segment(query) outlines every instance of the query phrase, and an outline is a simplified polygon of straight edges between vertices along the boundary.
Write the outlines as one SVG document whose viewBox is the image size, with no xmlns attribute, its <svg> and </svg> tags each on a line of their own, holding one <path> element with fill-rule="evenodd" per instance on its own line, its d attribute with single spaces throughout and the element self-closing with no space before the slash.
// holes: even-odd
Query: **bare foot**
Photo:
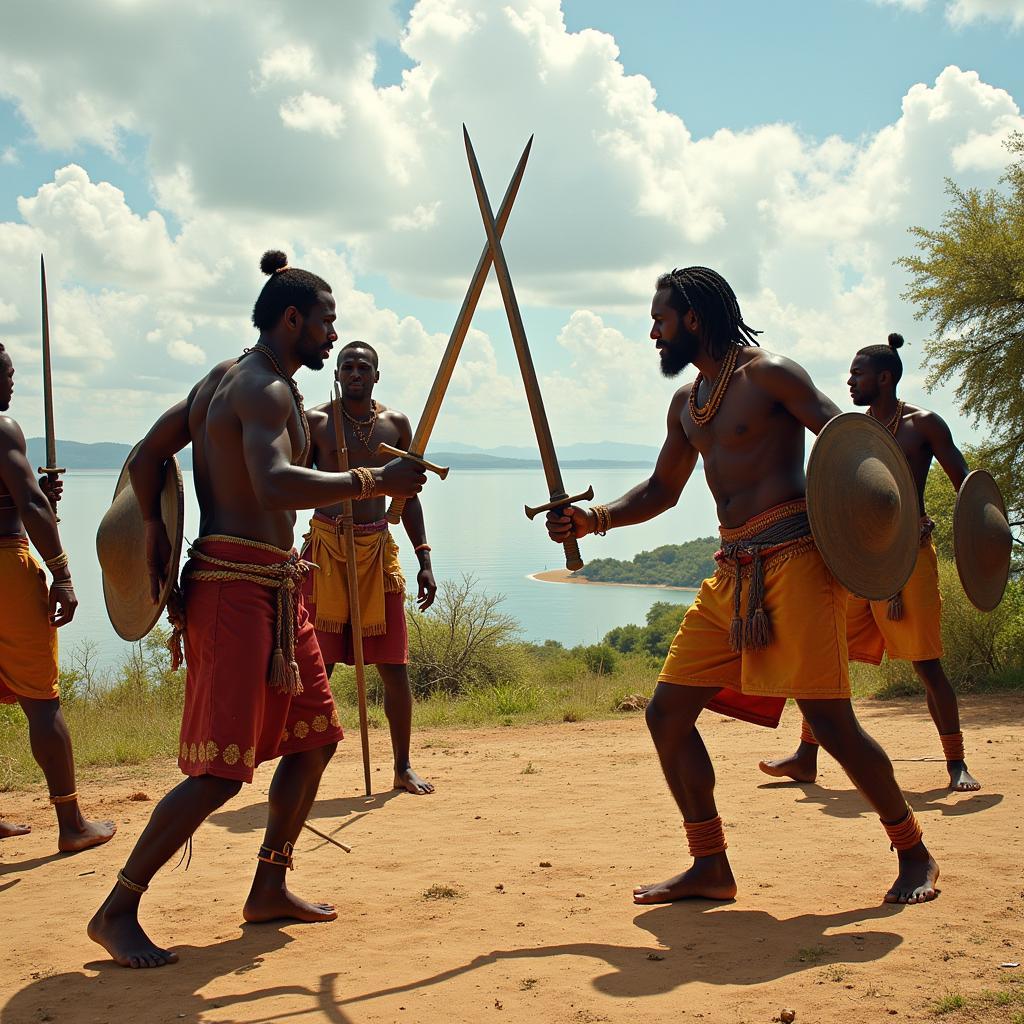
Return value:
<svg viewBox="0 0 1024 1024">
<path fill-rule="evenodd" d="M 885 903 L 913 904 L 927 902 L 935 899 L 940 891 L 936 886 L 939 876 L 939 867 L 922 842 L 920 842 L 910 850 L 898 852 L 900 871 L 896 880 L 885 896 Z"/>
<path fill-rule="evenodd" d="M 159 967 L 178 962 L 177 954 L 156 946 L 143 931 L 134 912 L 114 914 L 108 909 L 112 898 L 108 897 L 87 926 L 87 933 L 91 939 L 102 946 L 119 965 L 133 969 Z"/>
<path fill-rule="evenodd" d="M 958 792 L 973 792 L 981 789 L 981 784 L 971 776 L 964 761 L 951 761 L 946 763 L 950 779 L 950 790 Z"/>
<path fill-rule="evenodd" d="M 79 827 L 72 829 L 62 829 L 58 841 L 58 849 L 62 852 L 73 853 L 104 844 L 110 840 L 116 832 L 117 826 L 113 821 L 91 822 L 81 818 Z"/>
<path fill-rule="evenodd" d="M 787 757 L 768 761 L 759 761 L 760 770 L 770 776 L 778 778 L 789 778 L 800 783 L 812 783 L 816 780 L 817 758 L 817 749 L 812 745 L 801 743 L 796 753 Z"/>
<path fill-rule="evenodd" d="M 635 904 L 651 904 L 666 903 L 689 898 L 701 898 L 717 900 L 731 900 L 736 896 L 737 888 L 730 866 L 724 854 L 717 854 L 712 856 L 695 858 L 692 867 L 686 871 L 661 883 L 640 886 L 634 889 L 633 898 Z"/>
<path fill-rule="evenodd" d="M 280 919 L 287 919 L 310 923 L 331 921 L 337 919 L 337 911 L 333 905 L 324 903 L 310 903 L 299 898 L 293 894 L 282 884 L 280 888 L 255 890 L 251 891 L 243 908 L 243 916 L 246 921 L 252 923 L 264 922 Z"/>
<path fill-rule="evenodd" d="M 435 789 L 433 785 L 420 777 L 412 768 L 408 767 L 402 772 L 396 771 L 393 789 L 403 789 L 408 792 L 417 795 L 423 795 L 433 793 Z"/>
<path fill-rule="evenodd" d="M 0 839 L 29 834 L 32 828 L 26 824 L 18 824 L 8 823 L 0 820 Z"/>
</svg>

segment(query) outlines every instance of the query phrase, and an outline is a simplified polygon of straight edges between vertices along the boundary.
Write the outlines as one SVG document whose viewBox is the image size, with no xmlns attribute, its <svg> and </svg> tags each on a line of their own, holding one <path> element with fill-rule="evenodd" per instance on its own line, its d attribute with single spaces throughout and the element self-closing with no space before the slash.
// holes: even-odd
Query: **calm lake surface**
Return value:
<svg viewBox="0 0 1024 1024">
<path fill-rule="evenodd" d="M 541 583 L 528 577 L 534 572 L 562 567 L 561 548 L 548 540 L 540 518 L 531 523 L 522 512 L 524 504 L 538 504 L 547 499 L 543 475 L 537 470 L 453 471 L 444 483 L 431 475 L 422 496 L 437 583 L 471 574 L 485 592 L 504 594 L 503 610 L 521 622 L 523 638 L 537 643 L 552 638 L 568 646 L 598 641 L 610 628 L 630 622 L 642 623 L 650 606 L 659 599 L 689 604 L 691 593 L 652 588 Z M 111 471 L 70 471 L 65 478 L 65 495 L 60 507 L 62 538 L 70 557 L 80 604 L 75 620 L 59 632 L 63 660 L 86 639 L 93 645 L 100 665 L 116 664 L 129 647 L 113 631 L 107 619 L 95 549 L 95 530 L 110 501 L 118 473 Z M 584 560 L 602 557 L 630 558 L 639 551 L 715 533 L 717 525 L 713 502 L 702 477 L 695 474 L 678 507 L 650 523 L 610 532 L 606 537 L 587 537 L 580 545 Z M 567 470 L 567 488 L 574 494 L 593 484 L 597 501 L 610 501 L 643 479 L 644 469 Z M 199 518 L 190 473 L 185 473 L 186 511 L 185 538 L 194 539 Z M 401 526 L 395 529 L 410 586 L 414 587 L 415 556 Z M 305 531 L 309 514 L 299 513 L 297 534 Z"/>
</svg>

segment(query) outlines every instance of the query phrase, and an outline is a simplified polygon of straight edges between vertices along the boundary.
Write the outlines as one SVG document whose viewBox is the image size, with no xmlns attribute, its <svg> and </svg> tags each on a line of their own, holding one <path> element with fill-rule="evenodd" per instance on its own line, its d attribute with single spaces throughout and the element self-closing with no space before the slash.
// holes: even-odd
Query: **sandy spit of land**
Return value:
<svg viewBox="0 0 1024 1024">
<path fill-rule="evenodd" d="M 355 847 L 349 856 L 304 831 L 288 883 L 300 893 L 336 901 L 341 915 L 333 925 L 242 926 L 239 913 L 261 839 L 270 767 L 197 832 L 191 868 L 161 871 L 143 902 L 143 922 L 157 940 L 180 953 L 180 964 L 153 971 L 130 972 L 111 965 L 85 935 L 85 922 L 104 896 L 154 805 L 131 794 L 159 797 L 180 778 L 171 762 L 89 773 L 80 786 L 88 813 L 117 818 L 121 830 L 111 845 L 75 856 L 56 856 L 51 812 L 44 789 L 0 795 L 3 816 L 33 824 L 31 836 L 0 842 L 0 1020 L 5 1024 L 137 1022 L 527 1022 L 533 1024 L 770 1022 L 783 1006 L 797 1010 L 796 1022 L 934 1022 L 933 1001 L 945 993 L 1004 989 L 1012 973 L 999 964 L 1024 959 L 1024 798 L 1024 710 L 1019 699 L 975 699 L 962 706 L 971 769 L 986 785 L 980 794 L 948 794 L 934 730 L 921 701 L 861 705 L 861 720 L 897 759 L 897 772 L 942 868 L 942 897 L 927 906 L 895 909 L 880 900 L 895 874 L 895 859 L 876 820 L 835 764 L 826 760 L 817 785 L 774 784 L 756 770 L 757 758 L 793 747 L 799 722 L 791 711 L 778 734 L 709 715 L 703 734 L 717 766 L 719 800 L 741 893 L 730 905 L 705 902 L 642 908 L 631 904 L 631 886 L 671 875 L 686 862 L 678 816 L 664 784 L 641 719 L 523 728 L 422 732 L 414 737 L 415 764 L 438 785 L 435 796 L 361 795 L 358 736 L 351 735 L 328 770 L 311 821 Z M 373 732 L 374 780 L 387 784 L 387 736 Z M 950 1014 L 942 1022 L 983 1019 Z"/>
<path fill-rule="evenodd" d="M 546 570 L 531 574 L 528 578 L 547 583 L 558 583 L 581 584 L 596 586 L 631 587 L 638 587 L 648 589 L 659 589 L 669 591 L 682 591 L 696 593 L 698 588 L 672 586 L 661 584 L 645 584 L 623 583 L 611 581 L 594 581 L 582 576 L 573 575 L 570 571 L 563 568 L 562 569 Z"/>
</svg>

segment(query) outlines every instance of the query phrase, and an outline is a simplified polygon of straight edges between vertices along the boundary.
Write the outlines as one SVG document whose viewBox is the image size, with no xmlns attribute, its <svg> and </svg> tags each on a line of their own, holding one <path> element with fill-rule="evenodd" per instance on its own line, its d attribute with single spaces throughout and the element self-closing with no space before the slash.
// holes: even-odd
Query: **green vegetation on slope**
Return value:
<svg viewBox="0 0 1024 1024">
<path fill-rule="evenodd" d="M 629 561 L 607 558 L 593 560 L 575 574 L 592 581 L 685 587 L 699 587 L 703 580 L 712 574 L 714 567 L 713 555 L 720 545 L 717 537 L 704 537 L 676 545 L 664 545 L 649 551 L 642 551 Z"/>
</svg>

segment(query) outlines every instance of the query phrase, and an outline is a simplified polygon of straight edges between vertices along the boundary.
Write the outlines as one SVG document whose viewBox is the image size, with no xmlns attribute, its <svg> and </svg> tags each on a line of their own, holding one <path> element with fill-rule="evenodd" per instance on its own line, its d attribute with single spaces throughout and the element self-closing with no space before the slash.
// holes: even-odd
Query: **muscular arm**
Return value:
<svg viewBox="0 0 1024 1024">
<path fill-rule="evenodd" d="M 798 364 L 784 357 L 767 354 L 751 363 L 751 378 L 769 394 L 782 404 L 789 413 L 808 430 L 817 435 L 830 419 L 840 414 L 841 410 L 827 396 L 817 389 L 807 372 Z"/>
<path fill-rule="evenodd" d="M 955 490 L 959 490 L 969 470 L 966 460 L 954 442 L 948 426 L 942 418 L 934 413 L 930 412 L 921 418 L 921 429 L 931 447 L 934 456 L 947 475 Z"/>
<path fill-rule="evenodd" d="M 292 445 L 288 429 L 294 406 L 290 391 L 283 381 L 275 380 L 268 383 L 236 382 L 237 393 L 232 402 L 242 428 L 243 455 L 256 497 L 264 508 L 270 510 L 312 509 L 359 496 L 362 487 L 354 473 L 329 473 L 292 465 Z M 387 491 L 382 485 L 389 465 L 385 467 L 372 469 L 378 488 Z M 417 477 L 421 485 L 423 474 L 405 473 Z M 418 485 L 407 489 L 412 493 L 419 490 Z"/>
<path fill-rule="evenodd" d="M 638 524 L 652 519 L 675 506 L 696 464 L 698 453 L 688 440 L 682 427 L 681 415 L 688 396 L 688 388 L 683 387 L 672 399 L 667 416 L 667 434 L 652 475 L 621 497 L 608 504 L 612 524 L 616 527 Z M 555 510 L 548 513 L 547 524 L 549 534 L 554 541 L 562 542 L 571 535 L 581 538 L 594 530 L 593 518 L 582 509 L 571 506 L 563 511 Z"/>
<path fill-rule="evenodd" d="M 36 479 L 27 458 L 27 450 L 24 435 L 17 423 L 6 416 L 0 416 L 0 478 L 10 495 L 20 518 L 33 544 L 46 561 L 61 554 L 62 547 L 55 515 L 51 505 Z"/>
<path fill-rule="evenodd" d="M 158 520 L 161 516 L 160 503 L 165 465 L 169 459 L 187 446 L 191 441 L 188 420 L 189 407 L 199 385 L 195 386 L 188 398 L 177 403 L 161 415 L 142 441 L 130 460 L 128 468 L 132 486 L 146 521 Z"/>
</svg>

